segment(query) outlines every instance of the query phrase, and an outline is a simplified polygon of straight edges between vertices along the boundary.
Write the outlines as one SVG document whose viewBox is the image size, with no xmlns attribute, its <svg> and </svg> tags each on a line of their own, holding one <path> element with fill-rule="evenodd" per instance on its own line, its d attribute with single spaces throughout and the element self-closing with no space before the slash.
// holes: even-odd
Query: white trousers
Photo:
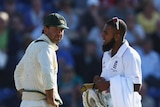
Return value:
<svg viewBox="0 0 160 107">
<path fill-rule="evenodd" d="M 35 101 L 29 100 L 22 100 L 21 105 L 20 103 L 20 107 L 55 107 L 51 105 L 49 105 L 47 104 L 46 100 L 39 100 Z"/>
</svg>

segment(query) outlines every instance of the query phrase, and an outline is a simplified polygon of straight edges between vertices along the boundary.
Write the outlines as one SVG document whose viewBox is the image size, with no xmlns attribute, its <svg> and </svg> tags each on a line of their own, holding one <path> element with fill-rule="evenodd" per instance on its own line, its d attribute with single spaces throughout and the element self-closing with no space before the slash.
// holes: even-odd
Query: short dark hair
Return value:
<svg viewBox="0 0 160 107">
<path fill-rule="evenodd" d="M 118 30 L 120 31 L 121 38 L 122 36 L 124 38 L 126 35 L 127 30 L 127 26 L 125 22 L 123 20 L 116 17 L 115 17 L 111 19 L 110 19 L 105 23 L 110 26 L 112 26 L 115 30 L 119 31 Z M 114 21 L 118 21 L 119 24 L 118 25 L 119 29 L 118 29 L 117 28 L 116 22 Z M 115 20 L 115 19 L 116 19 L 117 20 Z"/>
</svg>

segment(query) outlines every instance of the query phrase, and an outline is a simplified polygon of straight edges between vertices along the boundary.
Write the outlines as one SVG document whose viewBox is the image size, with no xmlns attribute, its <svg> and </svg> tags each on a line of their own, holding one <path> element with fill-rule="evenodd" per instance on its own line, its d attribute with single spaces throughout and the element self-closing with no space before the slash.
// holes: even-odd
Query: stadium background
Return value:
<svg viewBox="0 0 160 107">
<path fill-rule="evenodd" d="M 88 83 L 92 81 L 94 75 L 100 74 L 101 70 L 101 62 L 102 52 L 101 48 L 102 42 L 101 35 L 101 31 L 106 19 L 113 18 L 111 17 L 116 16 L 122 19 L 127 23 L 128 27 L 126 38 L 129 41 L 130 45 L 138 51 L 141 57 L 142 61 L 143 85 L 141 92 L 142 97 L 142 101 L 143 107 L 160 107 L 160 43 L 160 0 L 0 0 L 0 107 L 19 107 L 20 97 L 15 89 L 13 78 L 14 69 L 16 65 L 24 53 L 25 49 L 31 41 L 37 39 L 41 35 L 43 24 L 43 20 L 44 16 L 51 12 L 57 12 L 64 16 L 66 19 L 71 30 L 66 30 L 64 38 L 60 44 L 58 44 L 60 48 L 57 52 L 59 64 L 58 82 L 59 82 L 60 93 L 64 102 L 64 105 L 60 107 L 82 107 L 82 102 L 80 88 L 83 83 Z"/>
</svg>

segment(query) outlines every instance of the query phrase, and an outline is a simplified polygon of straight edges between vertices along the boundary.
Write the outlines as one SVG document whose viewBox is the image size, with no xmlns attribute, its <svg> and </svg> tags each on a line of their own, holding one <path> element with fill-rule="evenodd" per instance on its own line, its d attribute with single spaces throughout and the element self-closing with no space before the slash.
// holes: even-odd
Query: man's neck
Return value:
<svg viewBox="0 0 160 107">
<path fill-rule="evenodd" d="M 111 53 L 111 57 L 112 57 L 116 54 L 123 43 L 124 42 L 122 42 L 115 44 L 115 45 L 112 50 Z"/>
</svg>

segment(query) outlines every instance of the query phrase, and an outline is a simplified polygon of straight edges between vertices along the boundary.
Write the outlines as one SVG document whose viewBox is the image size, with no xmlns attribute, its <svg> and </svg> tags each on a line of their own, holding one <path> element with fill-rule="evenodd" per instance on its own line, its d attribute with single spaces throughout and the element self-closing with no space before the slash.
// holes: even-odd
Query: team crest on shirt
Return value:
<svg viewBox="0 0 160 107">
<path fill-rule="evenodd" d="M 116 71 L 118 62 L 117 59 L 114 63 L 112 68 L 113 72 L 117 72 L 117 69 Z"/>
</svg>

